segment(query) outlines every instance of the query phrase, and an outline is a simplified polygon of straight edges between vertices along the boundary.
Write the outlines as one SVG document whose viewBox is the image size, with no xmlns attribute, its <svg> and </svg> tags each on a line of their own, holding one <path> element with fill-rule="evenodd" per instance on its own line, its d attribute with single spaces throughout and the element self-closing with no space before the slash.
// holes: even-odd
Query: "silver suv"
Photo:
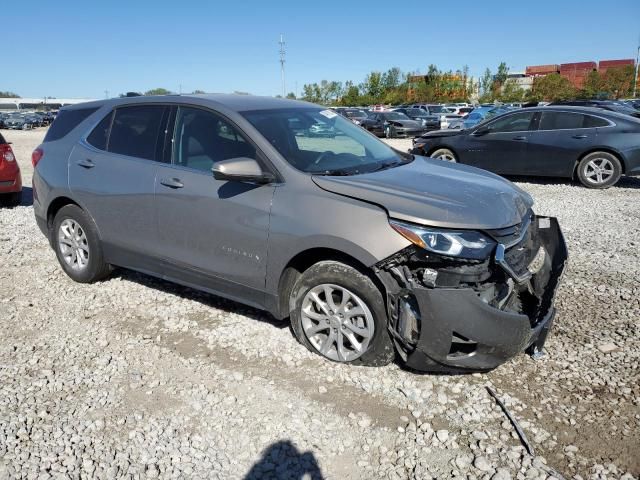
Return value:
<svg viewBox="0 0 640 480">
<path fill-rule="evenodd" d="M 106 277 L 115 266 L 136 270 L 264 309 L 280 320 L 289 318 L 298 340 L 312 351 L 334 361 L 382 366 L 398 356 L 411 368 L 433 371 L 472 371 L 492 369 L 519 352 L 540 353 L 555 314 L 553 299 L 568 253 L 556 219 L 532 214 L 532 197 L 501 177 L 476 169 L 398 152 L 332 110 L 304 102 L 239 95 L 129 97 L 62 108 L 41 146 L 34 151 L 34 207 L 37 223 L 54 249 L 64 271 L 77 282 L 94 282 Z"/>
</svg>

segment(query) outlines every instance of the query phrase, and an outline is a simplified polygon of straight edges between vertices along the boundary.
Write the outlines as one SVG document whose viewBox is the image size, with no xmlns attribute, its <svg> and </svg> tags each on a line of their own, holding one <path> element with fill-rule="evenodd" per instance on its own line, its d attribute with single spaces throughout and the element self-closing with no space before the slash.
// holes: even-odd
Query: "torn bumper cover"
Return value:
<svg viewBox="0 0 640 480">
<path fill-rule="evenodd" d="M 407 366 L 418 370 L 455 372 L 491 370 L 522 351 L 535 355 L 541 352 L 555 316 L 554 299 L 568 256 L 565 241 L 556 218 L 531 216 L 523 226 L 528 233 L 506 247 L 504 243 L 498 243 L 494 256 L 483 264 L 475 266 L 477 271 L 487 270 L 486 276 L 463 277 L 452 287 L 451 274 L 434 269 L 416 270 L 416 262 L 410 263 L 411 268 L 399 263 L 383 266 L 379 274 L 387 289 L 391 333 L 398 349 Z M 434 278 L 424 283 L 428 276 L 426 272 L 449 277 L 445 285 L 439 285 Z M 468 272 L 474 265 L 465 270 L 461 268 L 455 271 Z"/>
</svg>

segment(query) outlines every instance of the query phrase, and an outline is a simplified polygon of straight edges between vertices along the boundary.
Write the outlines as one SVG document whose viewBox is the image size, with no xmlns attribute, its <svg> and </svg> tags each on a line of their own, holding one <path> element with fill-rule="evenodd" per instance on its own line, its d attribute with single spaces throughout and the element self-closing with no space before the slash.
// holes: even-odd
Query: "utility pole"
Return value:
<svg viewBox="0 0 640 480">
<path fill-rule="evenodd" d="M 285 78 L 285 70 L 284 66 L 285 62 L 285 44 L 283 35 L 281 33 L 279 42 L 280 48 L 279 52 L 280 56 L 281 73 L 282 91 L 282 95 L 283 99 L 286 95 Z"/>
<path fill-rule="evenodd" d="M 105 90 L 104 92 L 105 94 L 105 98 L 108 99 L 109 97 L 109 90 Z"/>
<path fill-rule="evenodd" d="M 637 51 L 635 69 L 634 83 L 633 90 L 633 98 L 636 98 L 637 94 L 638 76 L 638 72 L 640 60 L 640 46 L 639 44 Z"/>
</svg>

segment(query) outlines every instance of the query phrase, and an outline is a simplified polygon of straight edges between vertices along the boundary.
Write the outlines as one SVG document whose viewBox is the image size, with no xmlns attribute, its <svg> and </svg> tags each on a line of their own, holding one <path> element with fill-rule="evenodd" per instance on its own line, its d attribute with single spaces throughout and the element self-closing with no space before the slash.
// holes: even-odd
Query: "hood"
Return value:
<svg viewBox="0 0 640 480">
<path fill-rule="evenodd" d="M 391 123 L 392 124 L 399 124 L 403 127 L 410 128 L 420 128 L 422 125 L 422 123 L 418 121 L 414 120 L 388 120 L 387 122 Z"/>
<path fill-rule="evenodd" d="M 494 174 L 472 167 L 417 156 L 414 161 L 406 165 L 377 172 L 350 176 L 312 176 L 313 180 L 321 189 L 378 205 L 386 209 L 390 217 L 415 223 L 438 227 L 466 229 L 499 229 L 518 224 L 533 204 L 531 196 L 510 182 Z"/>
</svg>

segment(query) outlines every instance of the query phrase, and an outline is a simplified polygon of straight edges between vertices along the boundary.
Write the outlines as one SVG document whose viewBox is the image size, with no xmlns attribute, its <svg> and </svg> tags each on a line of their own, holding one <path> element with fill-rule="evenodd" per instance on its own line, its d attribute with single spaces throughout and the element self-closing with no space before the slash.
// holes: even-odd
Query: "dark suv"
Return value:
<svg viewBox="0 0 640 480">
<path fill-rule="evenodd" d="M 403 153 L 393 149 L 336 112 L 304 102 L 241 95 L 126 97 L 63 108 L 33 155 L 34 210 L 37 223 L 50 242 L 64 271 L 77 282 L 93 282 L 108 276 L 113 266 L 133 269 L 265 309 L 278 319 L 290 318 L 296 337 L 310 350 L 336 362 L 383 365 L 398 355 L 410 366 L 421 370 L 489 370 L 521 351 L 540 353 L 555 313 L 553 300 L 568 253 L 556 219 L 534 215 L 530 196 L 506 180 L 482 170 Z M 329 130 L 336 135 L 320 137 L 313 132 Z"/>
</svg>

